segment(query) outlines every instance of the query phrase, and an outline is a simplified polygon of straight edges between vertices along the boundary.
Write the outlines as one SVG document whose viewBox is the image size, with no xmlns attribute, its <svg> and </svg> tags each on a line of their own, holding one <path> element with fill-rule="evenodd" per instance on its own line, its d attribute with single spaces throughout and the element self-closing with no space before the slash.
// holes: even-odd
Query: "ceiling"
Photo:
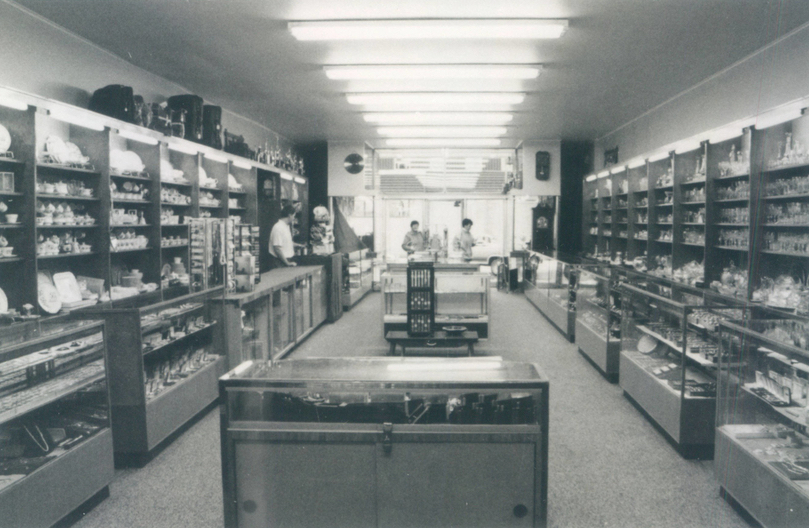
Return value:
<svg viewBox="0 0 809 528">
<path fill-rule="evenodd" d="M 344 93 L 395 89 L 399 91 L 484 91 L 503 90 L 528 92 L 525 102 L 518 106 L 503 146 L 514 146 L 522 139 L 596 139 L 732 64 L 809 20 L 809 3 L 804 0 L 502 0 L 175 0 L 16 0 L 16 2 L 140 67 L 179 84 L 213 102 L 257 121 L 298 143 L 322 140 L 361 140 L 383 147 L 375 127 L 365 123 L 358 108 L 347 103 Z M 305 42 L 294 39 L 287 28 L 288 20 L 395 18 L 568 18 L 569 30 L 559 40 L 454 40 Z M 325 65 L 390 63 L 542 63 L 545 67 L 539 78 L 527 81 L 397 81 L 395 85 L 380 81 L 330 81 L 321 69 Z"/>
</svg>

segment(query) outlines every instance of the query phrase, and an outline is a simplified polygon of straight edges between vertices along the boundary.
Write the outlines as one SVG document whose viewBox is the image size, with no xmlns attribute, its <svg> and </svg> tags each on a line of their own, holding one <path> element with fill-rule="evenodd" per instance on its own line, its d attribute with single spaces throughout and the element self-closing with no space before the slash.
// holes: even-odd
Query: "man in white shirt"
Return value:
<svg viewBox="0 0 809 528">
<path fill-rule="evenodd" d="M 456 251 L 461 251 L 463 256 L 463 260 L 468 262 L 472 260 L 473 254 L 472 248 L 476 245 L 475 240 L 470 231 L 473 224 L 472 220 L 467 218 L 462 220 L 462 230 L 459 235 L 456 236 L 453 244 Z"/>
<path fill-rule="evenodd" d="M 294 246 L 291 229 L 296 211 L 294 206 L 290 205 L 286 205 L 282 208 L 280 220 L 273 227 L 270 235 L 269 252 L 275 267 L 288 267 L 298 265 L 290 260 L 294 255 Z"/>
</svg>

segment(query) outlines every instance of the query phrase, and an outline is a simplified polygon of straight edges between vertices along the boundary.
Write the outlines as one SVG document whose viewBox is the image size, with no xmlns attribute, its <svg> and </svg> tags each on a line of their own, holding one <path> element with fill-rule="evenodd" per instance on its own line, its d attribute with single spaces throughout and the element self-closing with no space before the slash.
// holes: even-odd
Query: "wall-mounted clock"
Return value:
<svg viewBox="0 0 809 528">
<path fill-rule="evenodd" d="M 364 167 L 364 159 L 362 155 L 356 153 L 352 153 L 347 156 L 344 161 L 344 167 L 347 172 L 351 174 L 357 174 L 363 171 Z"/>
</svg>

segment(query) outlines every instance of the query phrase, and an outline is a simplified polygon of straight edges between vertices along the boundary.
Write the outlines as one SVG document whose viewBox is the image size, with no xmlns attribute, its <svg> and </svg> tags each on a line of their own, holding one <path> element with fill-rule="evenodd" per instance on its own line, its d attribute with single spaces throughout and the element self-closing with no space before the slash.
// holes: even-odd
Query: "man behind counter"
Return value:
<svg viewBox="0 0 809 528">
<path fill-rule="evenodd" d="M 471 261 L 473 257 L 473 252 L 472 248 L 476 245 L 475 240 L 470 231 L 473 224 L 472 220 L 465 218 L 462 222 L 462 231 L 454 238 L 454 246 L 457 251 L 462 251 L 463 260 L 467 262 Z"/>
<path fill-rule="evenodd" d="M 411 227 L 411 231 L 407 232 L 402 245 L 402 249 L 406 251 L 409 254 L 416 252 L 425 250 L 425 237 L 419 230 L 419 221 L 413 220 L 410 225 Z"/>
<path fill-rule="evenodd" d="M 290 260 L 295 255 L 291 228 L 296 212 L 295 206 L 289 205 L 285 205 L 281 211 L 281 217 L 271 230 L 269 248 L 270 259 L 272 268 L 287 267 L 298 265 Z"/>
</svg>

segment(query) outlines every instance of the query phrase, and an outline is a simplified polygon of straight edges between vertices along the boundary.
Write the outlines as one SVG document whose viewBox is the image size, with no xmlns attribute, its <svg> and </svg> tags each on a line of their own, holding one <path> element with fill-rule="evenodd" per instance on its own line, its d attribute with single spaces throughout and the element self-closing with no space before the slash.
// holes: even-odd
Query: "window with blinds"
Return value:
<svg viewBox="0 0 809 528">
<path fill-rule="evenodd" d="M 508 183 L 514 179 L 514 169 L 515 151 L 511 149 L 481 150 L 460 150 L 445 149 L 441 150 L 376 150 L 376 172 L 378 187 L 382 194 L 503 194 L 509 187 Z"/>
</svg>

